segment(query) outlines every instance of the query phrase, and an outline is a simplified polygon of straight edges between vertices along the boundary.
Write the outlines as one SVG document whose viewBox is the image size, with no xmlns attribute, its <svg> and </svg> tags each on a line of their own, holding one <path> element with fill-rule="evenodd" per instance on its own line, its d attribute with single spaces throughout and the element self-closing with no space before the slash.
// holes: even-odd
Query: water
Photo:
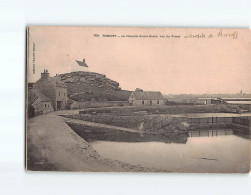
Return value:
<svg viewBox="0 0 251 195">
<path fill-rule="evenodd" d="M 136 165 L 140 165 L 151 168 L 165 169 L 172 172 L 219 172 L 223 173 L 234 172 L 246 172 L 249 170 L 250 162 L 250 140 L 234 135 L 232 130 L 211 130 L 209 131 L 194 131 L 189 133 L 191 137 L 190 136 L 185 144 L 172 143 L 150 142 L 133 143 L 121 142 L 117 142 L 97 141 L 92 143 L 93 148 L 98 151 L 99 154 L 104 157 Z"/>
</svg>

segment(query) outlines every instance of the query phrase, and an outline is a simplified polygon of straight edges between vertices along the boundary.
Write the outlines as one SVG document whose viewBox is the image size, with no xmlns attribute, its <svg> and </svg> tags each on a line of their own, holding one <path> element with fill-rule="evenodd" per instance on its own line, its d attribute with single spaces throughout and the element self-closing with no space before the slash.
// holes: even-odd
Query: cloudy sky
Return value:
<svg viewBox="0 0 251 195">
<path fill-rule="evenodd" d="M 40 74 L 45 68 L 49 70 L 51 77 L 57 74 L 75 71 L 89 71 L 104 74 L 108 77 L 120 83 L 121 89 L 132 90 L 138 88 L 151 91 L 160 91 L 165 94 L 175 94 L 184 93 L 191 94 L 214 93 L 238 93 L 241 89 L 246 93 L 251 93 L 251 44 L 250 31 L 246 30 L 222 29 L 193 29 L 139 28 L 97 28 L 75 27 L 31 27 L 29 33 L 28 82 L 34 82 L 40 78 Z M 81 60 L 85 58 L 89 68 L 79 67 L 75 60 Z M 148 37 L 122 37 L 122 35 L 138 36 L 143 35 Z M 116 35 L 116 37 L 105 37 L 102 35 Z M 158 38 L 153 37 L 149 38 L 149 34 L 158 36 Z M 237 37 L 234 38 L 230 35 L 234 33 Z M 35 74 L 33 74 L 33 65 L 35 68 Z M 93 37 L 97 33 L 100 37 Z M 34 53 L 33 51 L 33 43 L 35 43 Z M 200 38 L 196 35 L 205 36 Z M 172 35 L 176 37 L 165 37 Z M 210 33 L 213 37 L 209 38 Z M 161 35 L 166 38 L 160 38 Z"/>
</svg>

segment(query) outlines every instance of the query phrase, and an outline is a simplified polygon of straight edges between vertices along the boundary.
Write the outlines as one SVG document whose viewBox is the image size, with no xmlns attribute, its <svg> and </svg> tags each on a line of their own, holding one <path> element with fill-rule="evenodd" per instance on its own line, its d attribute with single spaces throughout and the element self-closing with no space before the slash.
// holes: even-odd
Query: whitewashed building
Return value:
<svg viewBox="0 0 251 195">
<path fill-rule="evenodd" d="M 133 106 L 158 106 L 163 105 L 165 104 L 165 100 L 161 92 L 145 91 L 142 90 L 137 88 L 135 91 L 133 91 L 129 98 L 129 104 Z"/>
</svg>

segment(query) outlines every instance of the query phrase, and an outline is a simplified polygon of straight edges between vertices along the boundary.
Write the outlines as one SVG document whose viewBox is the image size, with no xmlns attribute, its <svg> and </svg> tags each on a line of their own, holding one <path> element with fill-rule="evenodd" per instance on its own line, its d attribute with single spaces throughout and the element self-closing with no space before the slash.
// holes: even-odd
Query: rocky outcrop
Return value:
<svg viewBox="0 0 251 195">
<path fill-rule="evenodd" d="M 74 72 L 58 75 L 60 76 L 62 81 L 67 84 L 70 83 L 86 84 L 87 85 L 96 86 L 99 88 L 105 88 L 107 92 L 108 91 L 112 91 L 121 90 L 120 86 L 119 88 L 119 83 L 108 78 L 107 79 L 105 75 L 92 72 L 84 72 L 80 71 L 78 72 Z"/>
<path fill-rule="evenodd" d="M 166 116 L 161 116 L 147 117 L 140 123 L 139 128 L 138 126 L 139 131 L 151 132 L 166 133 L 172 133 L 176 134 L 183 133 L 187 132 L 189 128 L 189 124 L 187 122 L 185 117 L 176 117 L 168 116 L 164 115 Z"/>
<path fill-rule="evenodd" d="M 119 83 L 106 77 L 105 75 L 92 72 L 88 72 L 78 71 L 80 72 L 75 72 L 67 73 L 55 76 L 61 80 L 61 81 L 67 85 L 68 95 L 69 98 L 73 100 L 78 102 L 91 101 L 128 101 L 128 99 L 131 93 L 130 91 L 123 90 L 119 87 Z"/>
</svg>

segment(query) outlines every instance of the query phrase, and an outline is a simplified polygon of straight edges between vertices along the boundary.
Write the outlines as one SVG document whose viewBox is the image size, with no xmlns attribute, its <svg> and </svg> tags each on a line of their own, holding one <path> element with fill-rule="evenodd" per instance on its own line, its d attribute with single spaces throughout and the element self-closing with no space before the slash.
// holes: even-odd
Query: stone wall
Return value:
<svg viewBox="0 0 251 195">
<path fill-rule="evenodd" d="M 232 112 L 232 111 L 237 109 L 237 106 L 234 106 L 226 104 L 220 104 L 218 105 L 169 105 L 158 107 L 160 106 L 140 106 L 142 107 L 136 106 L 120 107 L 102 108 L 98 108 L 88 109 L 80 111 L 80 114 L 90 114 L 94 112 L 95 113 L 115 113 L 121 115 L 131 115 L 135 113 L 136 112 L 143 111 L 148 113 L 159 114 L 173 114 L 194 113 L 211 113 Z"/>
<path fill-rule="evenodd" d="M 127 106 L 130 104 L 126 101 L 93 101 L 77 102 L 76 101 L 72 102 L 69 106 L 69 109 L 73 109 L 90 108 L 97 108 L 106 107 L 123 106 Z"/>
<path fill-rule="evenodd" d="M 81 114 L 77 115 L 70 115 L 65 117 L 86 121 L 90 121 L 92 122 L 106 124 L 116 126 L 129 128 L 138 130 L 141 132 L 146 132 L 167 133 L 173 133 L 177 134 L 182 133 L 186 133 L 189 127 L 189 125 L 187 122 L 187 118 L 183 117 L 173 117 L 165 115 L 166 116 L 160 115 L 148 115 L 128 116 L 106 115 L 104 114 L 100 115 L 96 115 Z"/>
<path fill-rule="evenodd" d="M 34 112 L 35 116 L 46 113 L 53 111 L 54 111 L 53 106 L 54 105 L 50 102 L 38 102 L 37 104 L 36 102 L 33 106 L 34 108 Z"/>
<path fill-rule="evenodd" d="M 88 142 L 101 141 L 109 141 L 130 142 L 150 142 L 157 141 L 155 142 L 174 143 L 186 143 L 188 137 L 188 133 L 183 131 L 174 131 L 165 133 L 153 132 L 145 132 L 143 133 L 139 131 L 140 132 L 132 132 L 117 130 L 115 126 L 113 127 L 115 128 L 108 128 L 100 126 L 94 126 L 69 122 L 66 122 L 77 134 Z"/>
</svg>

